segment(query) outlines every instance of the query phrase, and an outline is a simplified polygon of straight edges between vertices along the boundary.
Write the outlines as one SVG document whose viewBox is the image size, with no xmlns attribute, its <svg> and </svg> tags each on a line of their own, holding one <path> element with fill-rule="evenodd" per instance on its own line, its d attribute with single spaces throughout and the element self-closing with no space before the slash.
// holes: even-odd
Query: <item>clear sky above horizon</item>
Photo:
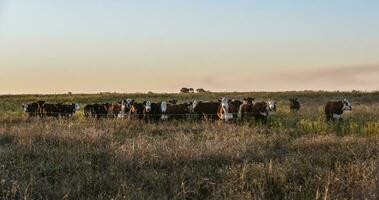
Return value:
<svg viewBox="0 0 379 200">
<path fill-rule="evenodd" d="M 228 1 L 224 0 L 212 1 L 197 0 L 189 1 L 181 0 L 127 1 L 115 0 L 111 1 L 91 0 L 36 0 L 32 1 L 14 0 L 0 0 L 0 94 L 31 93 L 64 93 L 70 91 L 75 93 L 116 92 L 176 92 L 182 87 L 200 87 L 214 91 L 241 91 L 314 90 L 379 90 L 379 0 L 322 0 L 316 1 L 282 0 L 249 1 L 240 0 Z"/>
</svg>

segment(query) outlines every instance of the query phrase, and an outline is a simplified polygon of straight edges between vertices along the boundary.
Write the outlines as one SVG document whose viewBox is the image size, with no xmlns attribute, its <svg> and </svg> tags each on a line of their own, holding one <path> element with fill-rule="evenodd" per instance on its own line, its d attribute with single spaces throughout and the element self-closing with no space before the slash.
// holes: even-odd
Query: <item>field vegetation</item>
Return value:
<svg viewBox="0 0 379 200">
<path fill-rule="evenodd" d="M 341 92 L 305 91 L 298 92 L 213 93 L 195 94 L 118 94 L 111 93 L 97 94 L 45 95 L 0 95 L 0 199 L 378 199 L 379 189 L 379 92 Z M 133 98 L 138 101 L 149 100 L 154 101 L 176 99 L 180 102 L 195 100 L 217 100 L 225 96 L 232 98 L 254 97 L 257 101 L 272 99 L 278 101 L 278 110 L 276 114 L 269 117 L 268 124 L 264 125 L 250 121 L 233 123 L 188 121 L 175 121 L 156 123 L 147 123 L 117 119 L 86 119 L 80 111 L 72 119 L 29 118 L 22 113 L 21 104 L 37 100 L 45 100 L 49 102 L 79 102 L 83 106 L 88 103 L 117 101 L 123 98 Z M 327 123 L 322 108 L 328 100 L 349 98 L 353 104 L 353 111 L 344 113 L 344 121 L 336 123 Z M 301 110 L 297 113 L 291 113 L 288 106 L 290 97 L 298 97 L 302 105 Z"/>
</svg>

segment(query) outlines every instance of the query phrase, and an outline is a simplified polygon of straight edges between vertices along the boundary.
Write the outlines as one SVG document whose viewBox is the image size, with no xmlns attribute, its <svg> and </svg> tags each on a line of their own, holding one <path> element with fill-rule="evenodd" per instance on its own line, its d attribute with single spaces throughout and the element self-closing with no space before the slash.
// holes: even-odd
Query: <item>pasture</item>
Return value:
<svg viewBox="0 0 379 200">
<path fill-rule="evenodd" d="M 379 148 L 379 92 L 321 92 L 305 91 L 299 92 L 211 93 L 199 94 L 120 94 L 108 93 L 104 94 L 44 95 L 0 95 L 0 199 L 172 199 L 377 199 L 379 182 L 378 158 Z M 245 97 L 253 97 L 257 100 L 265 100 L 272 99 L 278 102 L 277 113 L 269 117 L 267 125 L 258 124 L 253 121 L 231 123 L 213 122 L 173 121 L 157 123 L 147 123 L 122 119 L 86 119 L 81 111 L 76 113 L 72 119 L 28 118 L 23 114 L 21 104 L 37 100 L 45 100 L 49 102 L 78 102 L 83 106 L 90 103 L 117 101 L 126 97 L 141 101 L 146 100 L 155 101 L 175 99 L 182 103 L 191 100 L 217 100 L 225 96 L 238 99 Z M 352 101 L 353 111 L 344 113 L 342 122 L 332 123 L 325 122 L 324 105 L 329 100 L 340 100 L 346 97 Z M 298 97 L 302 107 L 298 113 L 290 113 L 288 98 Z"/>
</svg>

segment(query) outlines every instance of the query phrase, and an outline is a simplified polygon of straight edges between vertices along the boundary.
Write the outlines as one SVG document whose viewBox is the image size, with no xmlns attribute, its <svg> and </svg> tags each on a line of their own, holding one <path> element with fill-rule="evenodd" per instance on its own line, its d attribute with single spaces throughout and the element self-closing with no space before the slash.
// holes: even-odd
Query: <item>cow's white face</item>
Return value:
<svg viewBox="0 0 379 200">
<path fill-rule="evenodd" d="M 193 113 L 198 103 L 197 99 L 196 101 L 195 99 L 192 104 L 192 106 L 190 106 L 190 109 Z"/>
<path fill-rule="evenodd" d="M 146 101 L 145 108 L 147 112 L 150 112 L 151 110 L 151 102 L 150 101 Z"/>
<path fill-rule="evenodd" d="M 161 104 L 161 109 L 162 113 L 165 113 L 167 110 L 167 104 L 164 100 Z"/>
<path fill-rule="evenodd" d="M 73 104 L 75 105 L 75 109 L 76 111 L 80 110 L 80 104 L 78 103 Z"/>
<path fill-rule="evenodd" d="M 269 112 L 276 112 L 276 102 L 274 101 L 269 101 L 268 103 L 268 107 L 267 108 Z"/>
<path fill-rule="evenodd" d="M 26 112 L 28 108 L 28 104 L 23 104 L 22 107 L 23 107 L 23 111 Z"/>
<path fill-rule="evenodd" d="M 229 107 L 228 99 L 224 97 L 224 98 L 221 99 L 221 105 L 224 110 L 225 113 L 228 113 Z"/>
<path fill-rule="evenodd" d="M 344 99 L 343 102 L 343 106 L 342 110 L 344 111 L 348 110 L 352 110 L 352 105 L 350 101 L 346 99 Z"/>
</svg>

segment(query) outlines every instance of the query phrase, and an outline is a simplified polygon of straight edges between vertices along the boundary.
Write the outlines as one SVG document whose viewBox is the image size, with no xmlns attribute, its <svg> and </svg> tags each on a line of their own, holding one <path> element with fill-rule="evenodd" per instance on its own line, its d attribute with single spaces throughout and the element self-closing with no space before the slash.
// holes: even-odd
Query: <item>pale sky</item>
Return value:
<svg viewBox="0 0 379 200">
<path fill-rule="evenodd" d="M 119 92 L 176 92 L 182 87 L 204 88 L 213 91 L 271 91 L 294 90 L 379 90 L 379 0 L 319 0 L 315 1 L 293 0 L 232 0 L 150 0 L 126 1 L 116 0 L 0 0 L 0 94 L 39 93 L 65 93 L 69 91 L 76 93 Z"/>
</svg>

